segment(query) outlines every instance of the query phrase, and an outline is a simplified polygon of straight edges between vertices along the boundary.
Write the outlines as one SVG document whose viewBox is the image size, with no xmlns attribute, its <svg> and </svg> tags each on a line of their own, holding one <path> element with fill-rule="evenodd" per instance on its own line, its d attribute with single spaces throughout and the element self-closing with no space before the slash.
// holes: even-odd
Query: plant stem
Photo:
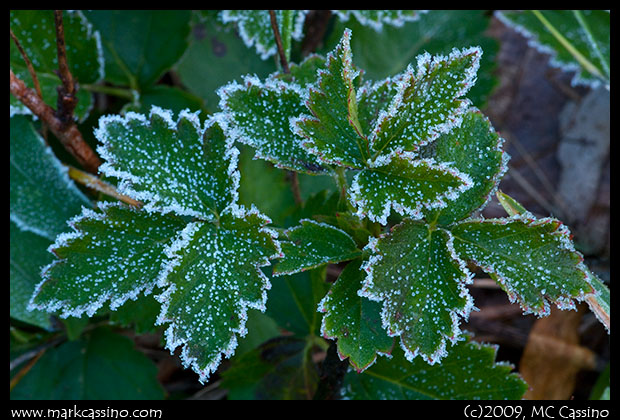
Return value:
<svg viewBox="0 0 620 420">
<path fill-rule="evenodd" d="M 277 47 L 280 59 L 280 63 L 282 67 L 284 73 L 290 73 L 288 62 L 283 46 L 281 37 L 277 23 L 276 15 L 274 10 L 269 10 L 270 17 L 271 21 L 271 24 L 273 31 Z"/>
<path fill-rule="evenodd" d="M 88 84 L 84 85 L 81 85 L 82 88 L 90 92 L 100 93 L 112 96 L 118 97 L 132 101 L 135 99 L 134 95 L 130 89 L 101 85 Z"/>
<path fill-rule="evenodd" d="M 144 203 L 133 199 L 118 192 L 114 186 L 103 181 L 98 177 L 68 165 L 68 174 L 71 179 L 87 187 L 108 195 L 135 207 L 141 207 Z"/>
<path fill-rule="evenodd" d="M 72 154 L 87 171 L 95 174 L 101 162 L 99 158 L 88 144 L 84 140 L 80 132 L 74 122 L 66 124 L 58 118 L 55 111 L 48 105 L 31 89 L 26 86 L 23 81 L 16 76 L 10 68 L 10 92 L 27 107 L 31 110 L 30 111 L 44 122 L 61 142 L 67 151 Z"/>
<path fill-rule="evenodd" d="M 73 76 L 72 76 L 67 62 L 62 10 L 54 10 L 55 25 L 56 31 L 56 36 L 58 67 L 58 75 L 61 79 L 62 85 L 57 88 L 58 92 L 57 109 L 57 116 L 63 124 L 67 125 L 73 123 L 73 112 L 78 101 L 76 94 L 76 89 Z"/>
<path fill-rule="evenodd" d="M 23 48 L 20 42 L 14 33 L 10 29 L 10 36 L 13 40 L 21 55 L 25 63 L 31 77 L 35 90 L 40 98 L 42 98 L 42 94 L 38 78 L 35 71 L 31 61 L 28 56 L 26 52 Z"/>
</svg>

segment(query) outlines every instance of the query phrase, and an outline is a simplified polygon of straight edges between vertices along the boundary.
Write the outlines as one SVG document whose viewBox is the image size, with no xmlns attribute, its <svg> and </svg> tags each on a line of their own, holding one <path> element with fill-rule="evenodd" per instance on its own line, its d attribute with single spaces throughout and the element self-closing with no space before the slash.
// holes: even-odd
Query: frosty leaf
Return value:
<svg viewBox="0 0 620 420">
<path fill-rule="evenodd" d="M 380 305 L 376 302 L 360 297 L 357 293 L 365 276 L 360 268 L 362 260 L 358 259 L 349 263 L 341 273 L 339 277 L 323 300 L 319 303 L 319 310 L 325 313 L 322 320 L 321 333 L 326 339 L 336 339 L 339 357 L 343 360 L 348 357 L 350 362 L 358 372 L 363 371 L 375 362 L 378 354 L 390 353 L 394 343 L 394 339 L 389 337 L 381 326 Z"/>
<path fill-rule="evenodd" d="M 51 329 L 49 314 L 39 311 L 28 311 L 27 307 L 35 287 L 40 281 L 40 271 L 42 267 L 48 264 L 54 259 L 46 250 L 50 243 L 49 239 L 21 229 L 10 220 L 10 317 L 46 329 Z"/>
<path fill-rule="evenodd" d="M 55 156 L 27 118 L 22 116 L 15 116 L 10 119 L 10 219 L 22 229 L 36 233 L 53 241 L 57 235 L 67 229 L 66 220 L 80 212 L 82 206 L 90 206 L 90 202 L 68 177 L 67 170 Z"/>
<path fill-rule="evenodd" d="M 329 263 L 336 263 L 349 260 L 360 256 L 361 252 L 352 238 L 342 230 L 324 223 L 318 223 L 312 220 L 302 219 L 299 225 L 285 232 L 287 239 L 282 241 L 283 258 L 274 265 L 274 275 L 292 274 Z"/>
<path fill-rule="evenodd" d="M 385 225 L 392 208 L 400 214 L 405 215 L 418 219 L 422 218 L 422 210 L 445 207 L 447 200 L 453 200 L 462 192 L 471 187 L 472 182 L 467 175 L 442 164 L 438 164 L 431 159 L 415 159 L 408 153 L 399 154 L 395 153 L 380 161 L 374 162 L 377 166 L 362 170 L 355 177 L 349 190 L 349 198 L 360 217 L 367 217 L 371 220 Z"/>
<path fill-rule="evenodd" d="M 44 102 L 56 109 L 58 94 L 56 88 L 62 84 L 56 73 L 58 68 L 56 34 L 53 10 L 10 10 L 10 26 L 31 61 L 39 81 Z M 95 32 L 91 25 L 80 11 L 63 12 L 63 24 L 65 39 L 67 60 L 71 73 L 79 84 L 92 84 L 102 79 L 104 75 L 103 55 L 99 33 Z M 34 84 L 26 65 L 17 47 L 10 41 L 10 65 L 16 76 L 25 82 L 27 86 L 34 89 Z M 78 100 L 74 113 L 79 120 L 85 120 L 93 105 L 91 96 L 86 90 L 78 90 L 77 95 Z M 11 95 L 10 100 L 11 114 L 31 114 L 30 110 Z"/>
<path fill-rule="evenodd" d="M 201 383 L 218 367 L 223 355 L 229 357 L 236 349 L 238 336 L 246 335 L 245 323 L 248 308 L 264 310 L 269 282 L 259 267 L 267 265 L 270 259 L 280 255 L 279 248 L 273 237 L 275 233 L 263 227 L 269 221 L 255 209 L 249 211 L 236 207 L 221 213 L 218 224 L 199 222 L 189 223 L 172 244 L 166 247 L 164 252 L 171 260 L 159 275 L 158 285 L 166 290 L 156 298 L 163 304 L 157 324 L 170 323 L 166 333 L 167 348 L 172 352 L 178 347 L 182 347 L 181 358 L 186 367 L 190 367 L 199 374 Z"/>
<path fill-rule="evenodd" d="M 322 56 L 314 54 L 310 54 L 300 63 L 291 63 L 289 67 L 289 73 L 283 73 L 283 72 L 271 74 L 270 79 L 280 80 L 295 84 L 303 88 L 316 82 L 317 80 L 319 70 L 326 70 L 326 59 Z"/>
<path fill-rule="evenodd" d="M 448 132 L 455 126 L 459 126 L 461 115 L 469 105 L 468 99 L 460 99 L 475 82 L 482 51 L 478 46 L 460 50 L 455 49 L 447 56 L 440 55 L 432 57 L 428 52 L 417 57 L 417 71 L 411 65 L 400 79 L 398 92 L 387 109 L 382 112 L 373 131 L 369 134 L 370 146 L 374 154 L 373 158 L 379 155 L 385 155 L 397 150 L 402 151 L 413 150 L 434 140 L 438 135 Z"/>
<path fill-rule="evenodd" d="M 65 342 L 56 347 L 49 348 L 27 374 L 11 391 L 11 399 L 28 400 L 158 400 L 164 398 L 164 391 L 157 379 L 157 366 L 143 353 L 135 348 L 134 342 L 127 337 L 112 332 L 104 328 L 99 328 L 84 335 L 77 340 Z"/>
<path fill-rule="evenodd" d="M 424 148 L 420 152 L 421 157 L 427 154 L 440 162 L 444 162 L 451 167 L 468 175 L 473 184 L 471 188 L 463 192 L 447 206 L 441 209 L 427 212 L 427 220 L 431 221 L 435 220 L 442 225 L 446 225 L 469 216 L 473 211 L 479 210 L 487 204 L 506 170 L 509 157 L 502 149 L 503 141 L 495 131 L 486 117 L 479 110 L 472 109 L 465 113 L 460 127 L 453 129 L 450 133 L 441 135 L 433 144 Z"/>
<path fill-rule="evenodd" d="M 396 349 L 391 359 L 382 359 L 362 374 L 350 372 L 346 375 L 342 392 L 345 399 L 362 400 L 495 400 L 503 399 L 518 400 L 522 398 L 528 387 L 518 374 L 510 372 L 514 367 L 504 362 L 496 362 L 497 346 L 481 344 L 466 339 L 453 346 L 448 356 L 439 364 L 431 366 L 420 360 L 407 361 L 402 352 Z"/>
<path fill-rule="evenodd" d="M 454 344 L 460 336 L 459 317 L 467 318 L 473 306 L 473 301 L 465 286 L 471 281 L 471 276 L 463 262 L 456 258 L 452 248 L 453 238 L 449 232 L 442 230 L 431 230 L 428 225 L 410 220 L 406 220 L 393 228 L 391 232 L 377 239 L 371 240 L 366 248 L 373 252 L 362 267 L 368 274 L 360 291 L 360 295 L 383 303 L 382 324 L 390 336 L 400 336 L 401 347 L 405 350 L 406 357 L 410 360 L 419 354 L 423 359 L 432 364 L 436 363 L 446 355 L 447 340 Z"/>
<path fill-rule="evenodd" d="M 69 221 L 75 232 L 60 234 L 50 249 L 59 259 L 53 262 L 42 271 L 43 280 L 37 287 L 31 301 L 31 307 L 52 312 L 60 310 L 60 317 L 80 316 L 84 313 L 91 316 L 109 300 L 112 311 L 129 299 L 135 300 L 141 293 L 151 293 L 161 266 L 165 259 L 163 253 L 164 247 L 186 224 L 179 218 L 140 211 L 116 204 L 100 204 L 101 212 L 85 209 L 81 215 Z"/>
<path fill-rule="evenodd" d="M 414 21 L 420 18 L 420 14 L 424 13 L 427 11 L 407 10 L 333 10 L 341 21 L 348 21 L 351 14 L 363 25 L 368 26 L 377 31 L 381 31 L 384 24 L 397 27 L 401 26 L 406 22 Z"/>
<path fill-rule="evenodd" d="M 595 315 L 600 322 L 604 325 L 609 335 L 610 332 L 610 291 L 603 281 L 588 269 L 586 271 L 588 275 L 588 280 L 594 289 L 594 293 L 586 297 L 586 301 L 590 309 Z"/>
<path fill-rule="evenodd" d="M 203 220 L 212 220 L 230 204 L 236 202 L 239 174 L 236 169 L 238 152 L 225 137 L 219 123 L 213 118 L 207 121 L 203 130 L 197 115 L 184 111 L 180 113 L 177 122 L 173 122 L 171 113 L 153 105 L 148 119 L 143 115 L 130 112 L 123 117 L 116 115 L 102 117 L 94 134 L 102 144 L 97 149 L 106 162 L 99 168 L 103 174 L 121 179 L 118 188 L 120 192 L 132 198 L 145 202 L 144 209 L 148 211 L 173 212 L 179 215 L 195 216 Z"/>
<path fill-rule="evenodd" d="M 230 138 L 253 147 L 256 152 L 256 157 L 268 160 L 279 167 L 302 172 L 313 173 L 321 172 L 325 170 L 315 156 L 311 155 L 301 146 L 299 137 L 291 131 L 289 119 L 296 117 L 305 110 L 303 99 L 304 95 L 300 88 L 295 84 L 291 84 L 276 80 L 271 80 L 263 84 L 258 78 L 246 76 L 241 84 L 234 82 L 219 89 L 218 93 L 221 98 L 220 105 L 227 118 L 226 134 Z"/>
<path fill-rule="evenodd" d="M 84 12 L 87 18 L 100 34 L 105 58 L 105 80 L 118 85 L 128 86 L 135 90 L 142 91 L 156 83 L 179 59 L 187 48 L 190 29 L 189 23 L 192 11 L 186 10 L 89 10 Z"/>
<path fill-rule="evenodd" d="M 387 78 L 377 82 L 367 82 L 357 91 L 358 113 L 358 119 L 363 132 L 370 133 L 376 125 L 377 120 L 380 115 L 382 110 L 386 109 L 398 92 L 399 88 L 399 75 L 392 78 Z"/>
<path fill-rule="evenodd" d="M 572 309 L 576 307 L 572 299 L 583 300 L 585 295 L 593 292 L 593 288 L 588 282 L 581 256 L 574 248 L 567 228 L 557 220 L 549 218 L 535 220 L 527 214 L 509 218 L 465 221 L 454 226 L 451 230 L 454 237 L 454 250 L 463 260 L 470 260 L 497 279 L 512 302 L 518 301 L 525 312 L 542 316 L 549 315 L 549 302 L 555 303 L 560 309 Z"/>
<path fill-rule="evenodd" d="M 224 23 L 233 22 L 237 23 L 239 34 L 244 41 L 247 47 L 255 46 L 257 52 L 263 60 L 277 53 L 277 48 L 273 31 L 271 24 L 271 18 L 268 10 L 222 10 L 220 17 Z M 303 26 L 305 19 L 306 11 L 302 10 L 275 10 L 276 20 L 282 40 L 283 46 L 287 59 L 290 57 L 291 39 L 301 40 L 303 33 Z"/>
<path fill-rule="evenodd" d="M 584 84 L 595 86 L 602 81 L 609 86 L 610 80 L 610 12 L 603 10 L 532 10 L 522 12 L 512 11 L 496 12 L 496 17 L 525 36 L 529 39 L 529 45 L 541 51 L 552 55 L 551 64 L 564 70 L 577 72 L 572 80 L 572 84 Z"/>
<path fill-rule="evenodd" d="M 310 152 L 316 155 L 323 161 L 330 164 L 355 168 L 363 168 L 368 157 L 368 146 L 366 138 L 362 134 L 357 115 L 356 93 L 354 87 L 354 81 L 359 73 L 353 66 L 350 45 L 351 31 L 345 30 L 342 39 L 336 48 L 327 56 L 327 68 L 319 71 L 319 76 L 316 86 L 310 87 L 306 106 L 313 116 L 303 115 L 298 118 L 291 120 L 291 128 L 298 134 L 306 138 L 301 144 Z"/>
</svg>

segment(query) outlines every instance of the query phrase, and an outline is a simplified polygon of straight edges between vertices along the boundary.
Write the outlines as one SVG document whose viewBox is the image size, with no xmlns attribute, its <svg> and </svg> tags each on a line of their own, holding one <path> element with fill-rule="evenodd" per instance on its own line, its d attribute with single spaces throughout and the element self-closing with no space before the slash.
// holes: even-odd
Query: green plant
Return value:
<svg viewBox="0 0 620 420">
<path fill-rule="evenodd" d="M 148 114 L 139 112 L 156 78 L 182 54 L 178 51 L 154 58 L 153 66 L 134 65 L 113 34 L 102 29 L 97 62 L 114 76 L 107 81 L 128 87 L 126 109 L 97 118 L 94 131 L 100 163 L 78 152 L 79 160 L 99 169 L 99 178 L 78 171 L 71 177 L 117 199 L 100 196 L 94 206 L 76 187 L 29 120 L 16 114 L 11 120 L 11 240 L 17 250 L 28 240 L 55 241 L 48 249 L 57 257 L 41 256 L 42 274 L 29 301 L 29 312 L 12 310 L 13 317 L 53 330 L 41 311 L 56 313 L 61 319 L 86 316 L 123 324 L 138 323 L 148 330 L 163 326 L 167 350 L 180 349 L 182 364 L 195 371 L 203 384 L 220 366 L 223 359 L 236 355 L 230 368 L 221 373 L 232 396 L 272 398 L 326 396 L 311 356 L 318 348 L 350 364 L 356 372 L 340 368 L 335 389 L 347 398 L 521 398 L 526 384 L 506 364 L 494 362 L 496 347 L 475 343 L 460 327 L 475 306 L 467 287 L 473 278 L 468 262 L 485 270 L 526 313 L 547 316 L 551 303 L 568 310 L 582 300 L 608 316 L 608 290 L 588 269 L 572 243 L 567 227 L 554 218 L 537 218 L 506 196 L 499 196 L 510 217 L 486 220 L 477 215 L 495 193 L 509 161 L 500 136 L 466 96 L 475 84 L 483 53 L 481 47 L 453 48 L 446 55 L 422 53 L 408 67 L 386 78 L 367 80 L 354 62 L 349 29 L 326 57 L 316 54 L 290 65 L 292 40 L 298 39 L 302 13 L 239 13 L 223 12 L 223 22 L 238 22 L 244 40 L 266 58 L 278 51 L 280 68 L 264 77 L 249 74 L 218 88 L 219 110 L 203 118 L 198 111 L 151 107 Z M 272 162 L 274 181 L 261 194 L 277 194 L 280 180 L 291 184 L 294 202 L 287 215 L 277 202 L 273 220 L 263 213 L 260 193 L 255 203 L 241 197 L 243 179 L 237 142 L 249 146 L 256 159 Z M 300 176 L 333 180 L 337 190 L 302 198 Z M 37 115 L 24 97 L 33 92 L 18 79 L 35 78 L 29 69 L 11 75 L 11 96 Z M 59 186 L 54 190 L 23 175 L 28 162 L 41 160 L 48 168 L 44 176 Z M 107 22 L 106 30 L 129 17 L 96 11 L 85 15 L 75 12 L 79 22 Z M 262 386 L 274 375 L 287 375 L 303 389 Z M 400 18 L 369 15 L 356 16 L 360 23 L 402 24 Z M 326 265 L 347 263 L 333 284 L 326 283 Z M 75 123 L 65 121 L 51 132 L 61 139 Z M 251 339 L 257 342 L 239 355 L 237 346 Z M 269 319 L 294 335 L 282 338 Z M 89 89 L 114 94 L 113 87 L 94 85 Z M 23 61 L 23 55 L 12 49 L 11 64 Z M 122 313 L 135 300 L 141 310 Z M 23 23 L 22 13 L 12 12 L 12 21 Z M 73 231 L 65 233 L 61 222 L 67 219 Z M 20 283 L 33 287 L 32 274 Z M 25 48 L 34 63 L 37 50 Z M 99 328 L 87 340 L 99 338 Z M 82 139 L 77 149 L 89 147 Z"/>
</svg>

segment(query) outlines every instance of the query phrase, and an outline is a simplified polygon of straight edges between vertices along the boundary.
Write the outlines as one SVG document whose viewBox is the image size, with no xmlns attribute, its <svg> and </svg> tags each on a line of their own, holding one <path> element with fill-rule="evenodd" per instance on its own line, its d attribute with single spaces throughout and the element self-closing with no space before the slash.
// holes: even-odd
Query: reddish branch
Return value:
<svg viewBox="0 0 620 420">
<path fill-rule="evenodd" d="M 274 10 L 269 10 L 271 24 L 275 39 L 282 67 L 285 74 L 290 72 L 285 52 L 283 46 L 281 37 L 277 23 L 276 15 Z"/>
<path fill-rule="evenodd" d="M 25 63 L 30 75 L 33 82 L 34 87 L 38 95 L 38 96 L 42 98 L 42 94 L 39 82 L 35 71 L 31 61 L 19 40 L 12 31 L 10 28 L 10 36 L 13 40 L 15 45 L 20 53 Z"/>
<path fill-rule="evenodd" d="M 58 92 L 57 107 L 57 117 L 65 124 L 71 124 L 73 121 L 73 112 L 77 103 L 76 90 L 74 80 L 69 68 L 67 61 L 62 10 L 55 10 L 54 13 L 56 32 L 58 65 L 59 68 L 57 73 L 61 80 L 62 84 L 57 88 Z"/>
<path fill-rule="evenodd" d="M 44 122 L 61 142 L 66 149 L 71 153 L 86 170 L 92 173 L 96 173 L 101 162 L 99 158 L 88 144 L 84 140 L 79 130 L 73 121 L 67 122 L 63 122 L 56 114 L 55 110 L 43 102 L 36 92 L 25 85 L 23 81 L 16 76 L 10 68 L 10 92 L 27 107 L 31 110 L 30 111 Z"/>
</svg>

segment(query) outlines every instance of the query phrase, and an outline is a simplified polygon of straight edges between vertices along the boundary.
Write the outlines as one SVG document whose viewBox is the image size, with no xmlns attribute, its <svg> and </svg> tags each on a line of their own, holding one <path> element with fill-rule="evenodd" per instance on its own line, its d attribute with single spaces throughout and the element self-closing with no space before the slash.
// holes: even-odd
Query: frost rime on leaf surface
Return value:
<svg viewBox="0 0 620 420">
<path fill-rule="evenodd" d="M 374 129 L 369 135 L 370 146 L 375 156 L 389 154 L 394 151 L 411 151 L 422 145 L 429 143 L 443 133 L 449 132 L 452 128 L 461 124 L 461 115 L 469 105 L 469 99 L 458 99 L 465 94 L 475 82 L 482 51 L 478 46 L 460 50 L 454 49 L 449 56 L 431 56 L 428 52 L 417 57 L 417 71 L 411 65 L 400 79 L 398 92 L 387 109 L 380 114 Z"/>
<path fill-rule="evenodd" d="M 123 117 L 112 115 L 101 118 L 95 135 L 102 144 L 97 149 L 106 162 L 99 168 L 103 174 L 121 179 L 118 188 L 120 192 L 132 198 L 145 202 L 145 210 L 166 213 L 172 211 L 179 215 L 195 216 L 203 220 L 213 220 L 215 216 L 238 198 L 239 173 L 236 168 L 239 151 L 230 144 L 231 140 L 226 139 L 218 121 L 213 117 L 205 123 L 205 129 L 201 128 L 197 114 L 182 111 L 175 123 L 170 112 L 153 105 L 148 120 L 144 115 L 130 112 Z"/>
<path fill-rule="evenodd" d="M 251 146 L 255 149 L 256 157 L 270 161 L 278 167 L 302 172 L 315 173 L 324 171 L 320 161 L 301 147 L 299 137 L 291 131 L 289 119 L 296 117 L 305 110 L 303 99 L 304 95 L 300 87 L 296 84 L 271 79 L 264 83 L 254 76 L 246 76 L 241 84 L 234 82 L 219 89 L 220 106 L 226 117 L 226 135 L 230 138 Z"/>
<path fill-rule="evenodd" d="M 348 358 L 358 372 L 362 372 L 375 362 L 378 354 L 390 354 L 395 340 L 389 337 L 381 326 L 381 304 L 357 295 L 365 275 L 361 267 L 362 259 L 357 259 L 349 263 L 342 272 L 327 294 L 319 304 L 318 310 L 325 313 L 322 319 L 321 334 L 327 339 L 337 340 L 338 353 L 341 360 Z"/>
<path fill-rule="evenodd" d="M 228 358 L 233 354 L 238 338 L 246 335 L 247 308 L 264 311 L 270 282 L 259 268 L 269 264 L 269 260 L 280 255 L 280 249 L 274 241 L 275 233 L 263 227 L 270 221 L 253 208 L 248 211 L 242 208 L 235 207 L 221 214 L 218 226 L 210 223 L 196 222 L 190 223 L 164 251 L 170 260 L 160 273 L 158 285 L 166 290 L 156 298 L 163 304 L 157 323 L 171 323 L 165 334 L 168 348 L 172 353 L 178 346 L 182 347 L 181 357 L 184 364 L 198 373 L 202 383 L 217 368 L 223 355 Z"/>
<path fill-rule="evenodd" d="M 431 159 L 414 159 L 412 154 L 407 152 L 400 154 L 394 153 L 381 161 L 374 162 L 377 166 L 365 169 L 358 173 L 355 177 L 349 191 L 349 198 L 359 216 L 365 216 L 372 220 L 385 225 L 390 214 L 391 207 L 402 215 L 406 215 L 415 219 L 422 219 L 422 210 L 445 207 L 448 201 L 457 198 L 460 193 L 471 187 L 472 181 L 468 176 L 446 165 L 436 163 Z"/>
<path fill-rule="evenodd" d="M 384 24 L 397 27 L 403 26 L 407 22 L 418 20 L 420 18 L 420 14 L 427 13 L 423 10 L 341 10 L 333 10 L 333 11 L 341 21 L 348 21 L 352 14 L 362 25 L 370 27 L 377 31 L 381 31 Z"/>
<path fill-rule="evenodd" d="M 291 120 L 291 126 L 294 132 L 305 138 L 301 145 L 325 163 L 354 168 L 364 168 L 368 155 L 368 142 L 361 132 L 357 116 L 357 107 L 354 80 L 360 73 L 353 67 L 350 45 L 351 30 L 345 30 L 342 39 L 336 48 L 327 56 L 327 69 L 318 71 L 319 77 L 315 86 L 310 86 L 306 106 L 312 115 L 303 115 Z"/>
<path fill-rule="evenodd" d="M 454 237 L 454 250 L 462 259 L 471 261 L 496 278 L 508 295 L 511 302 L 518 301 L 525 313 L 533 313 L 540 317 L 550 314 L 549 302 L 555 303 L 560 309 L 575 309 L 574 299 L 583 300 L 586 294 L 592 293 L 595 289 L 589 284 L 582 256 L 574 248 L 567 228 L 557 220 L 551 218 L 535 219 L 529 214 L 523 214 L 504 219 L 466 220 L 454 226 L 451 230 Z"/>
<path fill-rule="evenodd" d="M 299 226 L 290 229 L 285 232 L 287 239 L 281 242 L 283 255 L 282 259 L 274 265 L 274 275 L 292 274 L 320 266 L 329 263 L 336 263 L 349 260 L 358 257 L 361 253 L 353 239 L 345 232 L 340 229 L 324 223 L 320 223 L 307 219 L 302 219 Z"/>
<path fill-rule="evenodd" d="M 378 239 L 372 239 L 366 248 L 373 253 L 361 267 L 368 273 L 359 295 L 383 303 L 382 312 L 382 325 L 390 336 L 400 336 L 400 343 L 409 361 L 418 355 L 431 364 L 438 362 L 447 354 L 446 347 L 448 341 L 454 344 L 460 336 L 459 318 L 467 318 L 473 306 L 473 301 L 465 286 L 471 282 L 471 275 L 461 260 L 457 258 L 452 249 L 453 238 L 447 230 L 432 230 L 424 223 L 410 220 L 406 220 Z"/>
<path fill-rule="evenodd" d="M 135 300 L 140 293 L 150 293 L 155 285 L 160 268 L 165 259 L 162 252 L 165 246 L 185 224 L 181 219 L 167 215 L 151 214 L 115 204 L 100 204 L 101 213 L 85 208 L 81 215 L 69 221 L 74 232 L 60 234 L 48 249 L 59 258 L 43 269 L 42 274 L 43 280 L 38 284 L 31 300 L 31 307 L 51 312 L 61 310 L 61 317 L 80 316 L 85 312 L 90 317 L 109 300 L 112 311 L 129 299 Z"/>
</svg>

